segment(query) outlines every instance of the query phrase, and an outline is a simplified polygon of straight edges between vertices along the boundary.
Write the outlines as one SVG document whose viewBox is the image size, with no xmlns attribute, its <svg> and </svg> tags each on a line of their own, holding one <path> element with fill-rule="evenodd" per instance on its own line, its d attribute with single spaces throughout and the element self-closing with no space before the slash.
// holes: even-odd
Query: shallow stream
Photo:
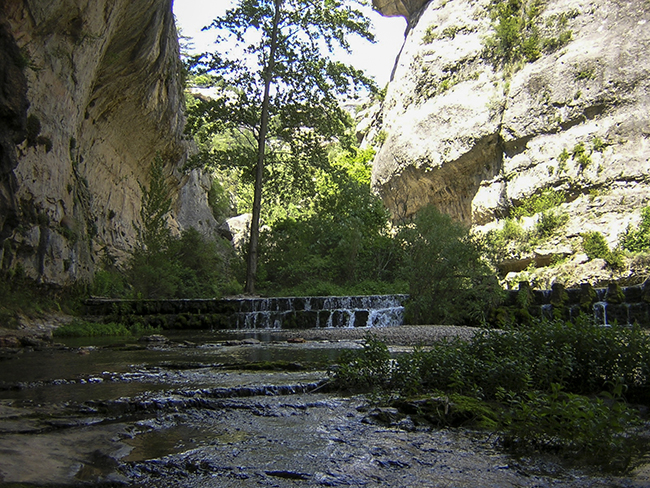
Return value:
<svg viewBox="0 0 650 488">
<path fill-rule="evenodd" d="M 627 477 L 608 476 L 565 468 L 560 461 L 551 457 L 514 458 L 498 449 L 495 435 L 458 429 L 424 429 L 405 422 L 400 425 L 378 424 L 366 398 L 325 393 L 320 385 L 343 348 L 360 347 L 359 341 L 315 341 L 291 343 L 276 335 L 239 336 L 204 333 L 165 333 L 171 342 L 154 341 L 134 344 L 114 340 L 68 341 L 67 348 L 3 353 L 0 363 L 0 486 L 22 483 L 46 486 L 98 485 L 160 487 L 324 486 L 439 487 L 649 487 L 649 474 L 642 469 Z M 282 364 L 281 370 L 249 371 L 246 365 L 265 362 Z"/>
</svg>

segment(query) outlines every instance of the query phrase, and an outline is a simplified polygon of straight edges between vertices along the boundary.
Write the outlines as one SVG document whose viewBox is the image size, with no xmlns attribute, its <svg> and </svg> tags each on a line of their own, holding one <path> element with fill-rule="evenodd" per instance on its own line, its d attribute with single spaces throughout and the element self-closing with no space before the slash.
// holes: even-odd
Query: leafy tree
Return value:
<svg viewBox="0 0 650 488">
<path fill-rule="evenodd" d="M 169 188 L 165 179 L 163 168 L 164 163 L 161 157 L 157 156 L 151 166 L 149 174 L 150 186 L 147 188 L 140 184 L 142 194 L 140 216 L 141 224 L 134 224 L 138 239 L 137 246 L 142 250 L 146 250 L 153 253 L 166 249 L 171 238 L 171 234 L 167 221 L 171 208 L 171 200 Z"/>
<path fill-rule="evenodd" d="M 263 180 L 275 176 L 287 177 L 294 183 L 309 184 L 311 169 L 327 165 L 327 143 L 342 139 L 351 119 L 340 107 L 338 96 L 349 95 L 364 87 L 374 87 L 373 83 L 358 70 L 327 57 L 337 45 L 349 51 L 347 36 L 352 33 L 373 41 L 368 20 L 357 7 L 363 0 L 239 0 L 236 5 L 209 26 L 217 30 L 217 43 L 236 41 L 238 47 L 229 52 L 206 54 L 197 62 L 197 69 L 212 73 L 221 88 L 221 96 L 197 104 L 190 113 L 190 130 L 195 127 L 198 113 L 209 120 L 214 131 L 231 134 L 236 144 L 218 147 L 200 157 L 216 165 L 241 166 L 246 175 L 255 181 L 246 284 L 246 291 L 253 294 L 255 285 Z M 273 164 L 284 162 L 282 173 L 273 175 Z"/>
<path fill-rule="evenodd" d="M 388 290 L 394 291 L 394 283 L 401 253 L 397 242 L 389 233 L 389 215 L 378 196 L 371 193 L 366 167 L 374 152 L 358 150 L 340 154 L 336 157 L 331 171 L 320 174 L 317 182 L 318 190 L 309 209 L 305 209 L 301 215 L 277 220 L 261 237 L 260 248 L 260 280 L 264 280 L 265 291 L 275 294 L 280 293 L 321 294 L 328 289 L 338 293 L 378 293 Z"/>
</svg>

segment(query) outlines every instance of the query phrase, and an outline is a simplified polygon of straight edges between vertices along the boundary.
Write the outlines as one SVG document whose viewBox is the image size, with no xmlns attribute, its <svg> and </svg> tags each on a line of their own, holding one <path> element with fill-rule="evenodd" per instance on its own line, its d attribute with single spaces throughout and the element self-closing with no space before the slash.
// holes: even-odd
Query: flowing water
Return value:
<svg viewBox="0 0 650 488">
<path fill-rule="evenodd" d="M 610 477 L 564 468 L 557 458 L 514 458 L 496 448 L 495 435 L 458 429 L 427 429 L 414 426 L 407 418 L 394 423 L 380 423 L 365 397 L 325 393 L 321 383 L 343 348 L 360 347 L 359 342 L 326 342 L 289 343 L 272 331 L 251 334 L 165 333 L 173 341 L 142 344 L 109 344 L 116 339 L 97 341 L 91 346 L 70 341 L 67 348 L 4 353 L 0 362 L 0 484 L 25 483 L 43 486 L 101 485 L 159 487 L 337 486 L 372 487 L 650 487 L 650 478 L 640 470 L 634 477 Z M 250 371 L 250 364 L 283 365 L 279 370 Z"/>
</svg>

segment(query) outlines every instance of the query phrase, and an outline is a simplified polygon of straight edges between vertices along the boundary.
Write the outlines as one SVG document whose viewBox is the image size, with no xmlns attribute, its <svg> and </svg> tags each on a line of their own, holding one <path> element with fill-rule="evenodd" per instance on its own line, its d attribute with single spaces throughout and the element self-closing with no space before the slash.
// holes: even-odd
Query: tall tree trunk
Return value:
<svg viewBox="0 0 650 488">
<path fill-rule="evenodd" d="M 259 235 L 264 164 L 266 140 L 268 129 L 271 84 L 275 67 L 275 55 L 277 47 L 278 28 L 280 24 L 282 0 L 275 0 L 275 12 L 273 23 L 270 50 L 268 63 L 264 71 L 264 95 L 262 107 L 258 145 L 258 157 L 256 167 L 256 174 L 249 247 L 245 292 L 252 295 L 255 291 L 255 284 L 257 271 Z"/>
</svg>

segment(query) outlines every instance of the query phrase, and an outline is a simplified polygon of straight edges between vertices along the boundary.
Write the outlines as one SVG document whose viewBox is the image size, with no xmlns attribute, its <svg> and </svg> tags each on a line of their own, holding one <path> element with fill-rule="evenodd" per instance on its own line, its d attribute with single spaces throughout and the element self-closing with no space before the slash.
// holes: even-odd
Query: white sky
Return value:
<svg viewBox="0 0 650 488">
<path fill-rule="evenodd" d="M 369 75 L 374 78 L 380 88 L 384 87 L 389 80 L 396 58 L 403 43 L 406 24 L 405 18 L 385 18 L 368 8 L 368 15 L 374 26 L 373 30 L 377 40 L 375 44 L 356 38 L 349 39 L 352 46 L 352 55 L 348 58 L 346 53 L 341 53 L 340 60 L 352 65 L 358 69 L 363 69 Z M 193 39 L 194 48 L 196 52 L 204 52 L 213 49 L 215 31 L 200 31 L 203 27 L 211 23 L 212 19 L 222 14 L 235 3 L 235 0 L 173 0 L 173 10 L 183 35 Z"/>
</svg>

